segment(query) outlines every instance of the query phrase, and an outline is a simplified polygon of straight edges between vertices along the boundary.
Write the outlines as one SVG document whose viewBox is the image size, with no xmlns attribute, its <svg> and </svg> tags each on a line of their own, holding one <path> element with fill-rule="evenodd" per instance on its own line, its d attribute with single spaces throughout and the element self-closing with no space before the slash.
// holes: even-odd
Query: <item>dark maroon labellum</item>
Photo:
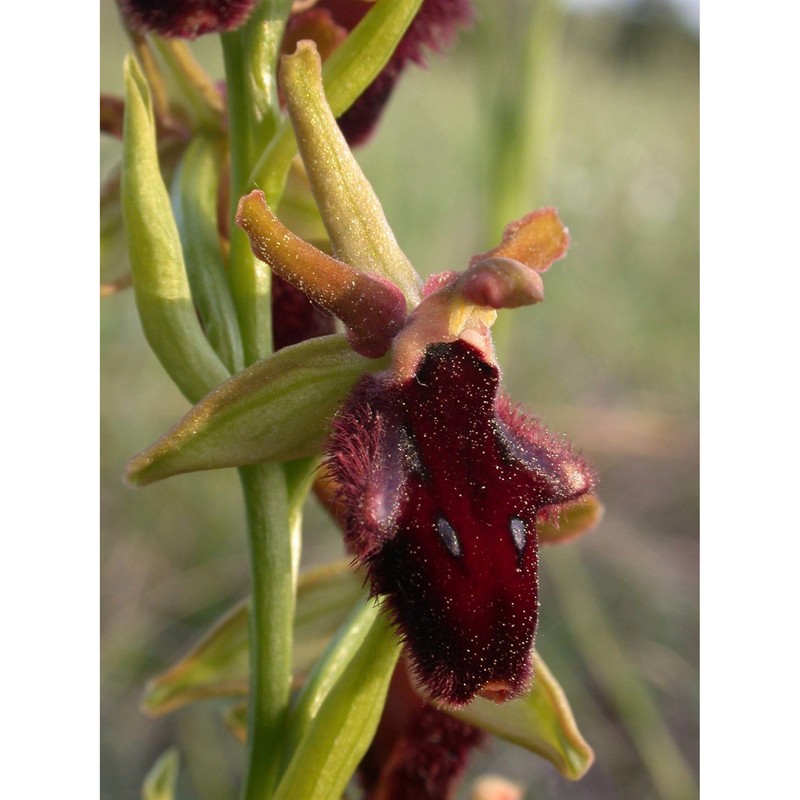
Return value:
<svg viewBox="0 0 800 800">
<path fill-rule="evenodd" d="M 536 516 L 541 510 L 573 500 L 591 489 L 593 480 L 585 463 L 534 421 L 515 411 L 507 401 L 498 398 L 499 372 L 473 346 L 461 341 L 429 345 L 412 380 L 393 384 L 390 374 L 363 379 L 334 423 L 329 449 L 330 468 L 339 483 L 346 513 L 348 545 L 367 566 L 374 595 L 384 595 L 408 646 L 415 675 L 433 699 L 457 707 L 481 694 L 499 702 L 524 692 L 531 678 L 531 654 L 538 614 Z"/>
<path fill-rule="evenodd" d="M 167 37 L 186 38 L 192 39 L 207 33 L 231 31 L 244 23 L 255 5 L 255 0 L 172 0 L 168 2 L 153 0 L 119 0 L 120 11 L 131 29 L 143 33 L 154 32 Z"/>
</svg>

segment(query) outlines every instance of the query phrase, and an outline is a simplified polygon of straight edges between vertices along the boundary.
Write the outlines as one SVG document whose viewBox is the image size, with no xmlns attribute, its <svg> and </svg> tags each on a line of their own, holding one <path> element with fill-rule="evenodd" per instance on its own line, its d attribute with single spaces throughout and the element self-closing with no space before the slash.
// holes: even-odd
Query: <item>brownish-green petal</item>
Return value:
<svg viewBox="0 0 800 800">
<path fill-rule="evenodd" d="M 393 337 L 400 328 L 405 317 L 405 300 L 399 289 L 386 279 L 354 267 L 327 254 L 296 236 L 284 226 L 267 205 L 263 192 L 255 190 L 240 200 L 236 223 L 248 234 L 254 254 L 273 269 L 279 276 L 305 293 L 307 297 L 324 310 L 340 318 L 348 328 L 352 344 L 357 351 L 368 357 L 379 357 L 387 351 Z"/>
<path fill-rule="evenodd" d="M 557 509 L 556 517 L 549 516 L 537 520 L 536 526 L 538 539 L 540 544 L 557 544 L 569 541 L 595 528 L 602 519 L 604 512 L 604 507 L 595 495 L 590 494 Z"/>
<path fill-rule="evenodd" d="M 470 261 L 470 265 L 491 257 L 497 257 L 515 260 L 538 272 L 544 272 L 557 260 L 565 256 L 569 243 L 569 231 L 559 218 L 554 208 L 541 208 L 511 223 L 505 228 L 500 245 L 485 253 L 474 256 Z"/>
</svg>

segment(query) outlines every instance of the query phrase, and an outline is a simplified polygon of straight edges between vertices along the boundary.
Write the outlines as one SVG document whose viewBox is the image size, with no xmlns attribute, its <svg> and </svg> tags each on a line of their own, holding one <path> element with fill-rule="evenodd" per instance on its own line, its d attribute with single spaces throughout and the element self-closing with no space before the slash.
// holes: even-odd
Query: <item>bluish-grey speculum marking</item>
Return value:
<svg viewBox="0 0 800 800">
<path fill-rule="evenodd" d="M 442 517 L 438 517 L 436 523 L 438 533 L 442 541 L 452 556 L 456 557 L 460 557 L 462 553 L 461 547 L 456 532 L 447 520 Z"/>
<path fill-rule="evenodd" d="M 518 553 L 522 554 L 525 547 L 527 531 L 524 522 L 520 519 L 515 517 L 510 520 L 510 529 L 513 540 Z"/>
</svg>

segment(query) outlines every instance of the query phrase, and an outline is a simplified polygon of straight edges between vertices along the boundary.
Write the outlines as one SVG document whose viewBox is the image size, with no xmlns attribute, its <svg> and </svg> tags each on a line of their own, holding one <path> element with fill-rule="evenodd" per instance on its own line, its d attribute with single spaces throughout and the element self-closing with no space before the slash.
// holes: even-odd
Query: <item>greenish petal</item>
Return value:
<svg viewBox="0 0 800 800">
<path fill-rule="evenodd" d="M 291 460 L 320 452 L 329 422 L 339 405 L 362 374 L 387 367 L 387 359 L 367 359 L 354 353 L 343 336 L 338 334 L 313 339 L 285 348 L 232 377 L 197 403 L 171 431 L 129 462 L 125 478 L 131 485 L 140 486 L 181 473 L 273 461 Z"/>
<path fill-rule="evenodd" d="M 184 264 L 180 240 L 167 192 L 159 168 L 155 134 L 155 124 L 148 86 L 135 60 L 128 56 L 125 62 L 125 114 L 122 181 L 122 208 L 137 305 L 144 332 L 151 347 L 172 379 L 190 401 L 195 402 L 228 377 L 229 373 L 205 337 L 197 318 Z"/>
<path fill-rule="evenodd" d="M 587 772 L 594 760 L 594 752 L 579 732 L 567 699 L 559 683 L 538 655 L 534 654 L 534 679 L 532 688 L 524 697 L 499 705 L 479 697 L 465 708 L 457 711 L 448 711 L 451 715 L 540 755 L 552 763 L 563 776 L 571 780 L 578 780 Z"/>
</svg>

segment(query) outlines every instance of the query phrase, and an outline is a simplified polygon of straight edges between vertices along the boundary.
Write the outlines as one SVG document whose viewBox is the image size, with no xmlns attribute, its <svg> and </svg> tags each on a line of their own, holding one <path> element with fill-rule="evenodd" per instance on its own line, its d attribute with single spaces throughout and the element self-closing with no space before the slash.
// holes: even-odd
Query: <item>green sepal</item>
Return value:
<svg viewBox="0 0 800 800">
<path fill-rule="evenodd" d="M 307 172 L 314 196 L 337 258 L 362 271 L 375 273 L 390 280 L 403 292 L 410 308 L 419 303 L 420 278 L 397 243 L 378 199 L 351 152 L 328 104 L 323 84 L 320 58 L 313 41 L 300 41 L 294 54 L 282 59 L 281 80 L 300 153 Z"/>
<path fill-rule="evenodd" d="M 346 629 L 332 644 L 323 659 L 325 665 L 336 673 L 336 680 L 331 685 L 322 671 L 309 689 L 323 693 L 308 706 L 315 712 L 312 718 L 303 720 L 302 736 L 273 796 L 273 800 L 294 800 L 298 798 L 314 798 L 318 800 L 339 800 L 355 770 L 369 747 L 379 723 L 390 681 L 401 647 L 396 634 L 386 616 L 373 604 L 364 605 L 352 623 L 367 628 L 365 635 L 348 636 Z"/>
<path fill-rule="evenodd" d="M 241 370 L 244 365 L 241 339 L 236 321 L 236 312 L 225 271 L 217 224 L 217 210 L 218 190 L 224 153 L 222 140 L 198 134 L 191 142 L 186 150 L 172 185 L 172 204 L 183 250 L 190 287 L 206 335 L 213 348 L 231 373 Z"/>
<path fill-rule="evenodd" d="M 341 333 L 309 340 L 281 350 L 229 379 L 195 405 L 171 431 L 129 462 L 125 479 L 130 485 L 141 486 L 181 473 L 273 461 L 292 460 L 320 452 L 330 419 L 361 375 L 387 367 L 388 359 L 367 359 L 353 352 Z"/>
<path fill-rule="evenodd" d="M 578 780 L 588 771 L 594 760 L 594 753 L 579 731 L 567 699 L 560 685 L 537 653 L 534 653 L 534 678 L 531 690 L 523 697 L 499 705 L 479 697 L 463 709 L 455 711 L 445 710 L 453 716 L 542 756 L 553 764 L 562 776 L 570 780 Z"/>
<path fill-rule="evenodd" d="M 170 748 L 161 755 L 150 770 L 144 780 L 141 794 L 142 800 L 174 800 L 179 768 L 179 754 L 175 748 Z"/>
<path fill-rule="evenodd" d="M 422 0 L 379 0 L 326 62 L 323 69 L 324 89 L 333 116 L 337 117 L 343 114 L 369 86 L 385 66 L 403 35 L 419 10 Z M 263 189 L 271 207 L 278 208 L 288 169 L 298 146 L 289 120 L 284 119 L 253 170 L 248 186 L 257 186 Z M 414 293 L 419 291 L 417 286 L 406 296 L 415 303 Z M 406 287 L 398 283 L 405 292 Z"/>
<path fill-rule="evenodd" d="M 135 60 L 128 56 L 124 68 L 126 89 L 122 181 L 122 209 L 137 305 L 144 332 L 149 344 L 171 378 L 191 402 L 196 402 L 230 375 L 206 339 L 196 315 L 183 259 L 180 241 L 167 192 L 159 168 L 155 131 L 155 123 L 148 86 Z"/>
<path fill-rule="evenodd" d="M 244 600 L 232 608 L 180 659 L 167 670 L 147 683 L 141 703 L 142 710 L 150 716 L 161 716 L 196 701 L 214 697 L 245 696 L 248 691 L 249 665 L 248 614 L 249 601 Z M 356 603 L 363 604 L 367 598 L 363 582 L 352 570 L 347 559 L 306 572 L 300 576 L 298 583 L 293 643 L 293 673 L 298 681 L 304 678 Z"/>
</svg>

